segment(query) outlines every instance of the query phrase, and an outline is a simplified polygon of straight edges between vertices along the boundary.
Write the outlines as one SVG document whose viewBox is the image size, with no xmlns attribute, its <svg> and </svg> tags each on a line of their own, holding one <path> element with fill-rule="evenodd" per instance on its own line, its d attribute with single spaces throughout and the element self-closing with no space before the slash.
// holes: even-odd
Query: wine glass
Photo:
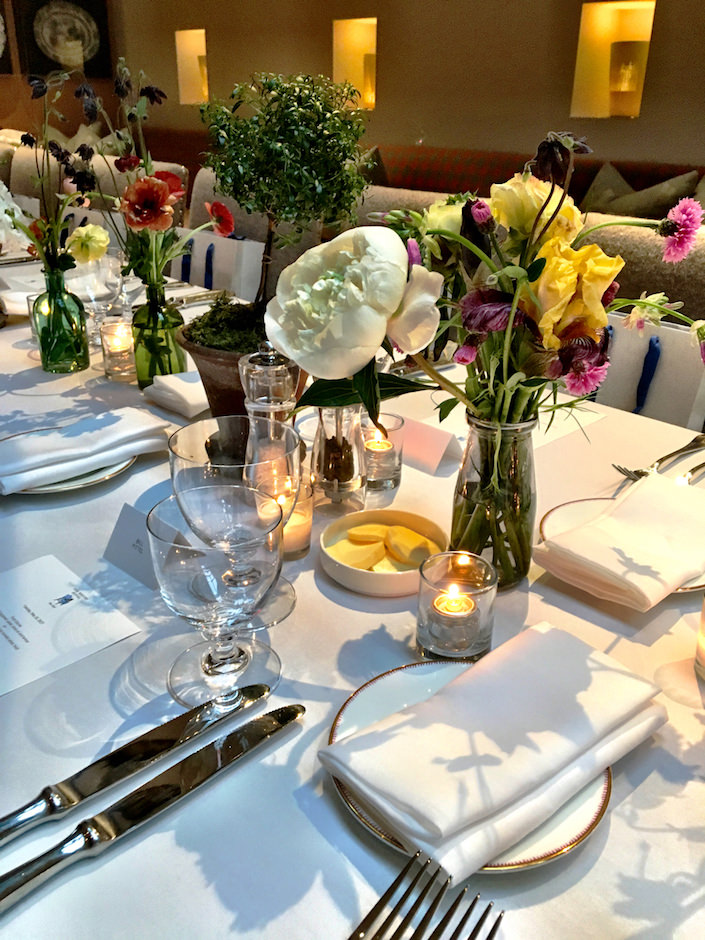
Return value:
<svg viewBox="0 0 705 940">
<path fill-rule="evenodd" d="M 122 284 L 121 263 L 119 257 L 107 252 L 100 259 L 83 263 L 67 272 L 65 278 L 68 289 L 82 300 L 88 316 L 87 327 L 88 338 L 91 345 L 100 347 L 100 326 L 120 294 Z"/>
<path fill-rule="evenodd" d="M 168 673 L 167 685 L 172 698 L 188 708 L 210 701 L 226 708 L 235 704 L 245 675 L 248 683 L 264 683 L 273 689 L 281 677 L 281 661 L 273 649 L 250 635 L 255 628 L 251 616 L 278 577 L 282 561 L 282 514 L 276 500 L 244 484 L 228 484 L 218 488 L 218 499 L 212 488 L 206 487 L 183 493 L 208 529 L 219 534 L 217 544 L 201 539 L 185 517 L 174 494 L 160 502 L 148 513 L 147 526 L 153 564 L 161 595 L 167 606 L 199 629 L 205 640 L 180 653 Z"/>
<path fill-rule="evenodd" d="M 214 489 L 213 499 L 219 499 L 218 488 L 224 484 L 244 482 L 275 498 L 281 507 L 284 526 L 291 515 L 298 495 L 301 467 L 300 440 L 298 433 L 288 424 L 261 418 L 237 415 L 204 419 L 175 431 L 169 439 L 169 455 L 173 489 L 184 515 L 204 539 L 215 544 L 218 540 L 214 532 L 209 535 L 203 528 L 203 523 L 196 520 L 192 501 L 185 497 L 185 491 L 206 486 Z M 289 616 L 296 603 L 295 589 L 287 579 L 281 577 L 254 618 L 260 628 L 274 625 Z M 208 515 L 209 523 L 213 523 L 213 515 Z"/>
</svg>

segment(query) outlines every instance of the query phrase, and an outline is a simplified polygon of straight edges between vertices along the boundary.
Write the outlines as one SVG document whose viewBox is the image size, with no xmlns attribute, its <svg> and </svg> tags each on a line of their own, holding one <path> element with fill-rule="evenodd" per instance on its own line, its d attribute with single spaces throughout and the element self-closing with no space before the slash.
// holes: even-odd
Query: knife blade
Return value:
<svg viewBox="0 0 705 940">
<path fill-rule="evenodd" d="M 0 877 L 0 913 L 6 910 L 52 876 L 79 859 L 97 856 L 129 832 L 138 828 L 279 732 L 306 712 L 303 705 L 295 704 L 281 707 L 251 720 L 225 736 L 201 748 L 94 816 L 84 820 L 63 840 L 49 850 Z"/>
<path fill-rule="evenodd" d="M 194 708 L 120 746 L 61 782 L 45 787 L 37 797 L 15 811 L 0 818 L 0 845 L 43 821 L 59 819 L 85 799 L 149 766 L 208 728 L 212 728 L 221 720 L 252 705 L 269 694 L 269 687 L 262 684 L 243 687 L 231 708 L 225 710 L 209 703 Z"/>
</svg>

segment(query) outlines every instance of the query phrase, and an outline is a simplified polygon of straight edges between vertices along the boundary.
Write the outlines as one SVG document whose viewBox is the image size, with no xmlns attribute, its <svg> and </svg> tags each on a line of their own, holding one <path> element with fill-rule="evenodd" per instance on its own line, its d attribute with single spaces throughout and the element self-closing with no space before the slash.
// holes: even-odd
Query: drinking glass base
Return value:
<svg viewBox="0 0 705 940">
<path fill-rule="evenodd" d="M 172 666 L 167 677 L 167 688 L 172 697 L 184 707 L 191 708 L 212 701 L 225 709 L 237 703 L 238 691 L 242 686 L 261 683 L 266 684 L 273 692 L 281 677 L 281 659 L 271 647 L 251 637 L 235 637 L 237 645 L 244 653 L 242 669 L 220 674 L 205 674 L 203 667 L 204 657 L 213 645 L 205 641 L 192 646 L 180 654 Z"/>
<path fill-rule="evenodd" d="M 258 610 L 250 618 L 248 622 L 248 632 L 258 631 L 276 625 L 290 615 L 296 605 L 296 595 L 294 587 L 287 579 L 280 576 L 275 584 L 267 594 L 264 602 Z"/>
</svg>

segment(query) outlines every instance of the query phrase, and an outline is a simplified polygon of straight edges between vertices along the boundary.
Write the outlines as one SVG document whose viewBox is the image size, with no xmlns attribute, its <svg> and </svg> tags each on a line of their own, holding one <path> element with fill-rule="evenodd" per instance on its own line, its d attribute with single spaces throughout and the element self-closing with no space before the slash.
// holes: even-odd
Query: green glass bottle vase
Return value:
<svg viewBox="0 0 705 940">
<path fill-rule="evenodd" d="M 83 304 L 80 299 L 65 288 L 63 270 L 44 270 L 46 290 L 35 299 L 32 314 L 43 370 L 50 373 L 70 373 L 88 369 L 90 359 Z"/>
<path fill-rule="evenodd" d="M 185 371 L 186 367 L 185 355 L 175 338 L 176 331 L 183 325 L 184 321 L 177 308 L 165 298 L 164 283 L 146 285 L 146 302 L 135 311 L 132 321 L 137 378 L 139 387 L 143 389 L 152 384 L 155 376 L 172 374 Z"/>
</svg>

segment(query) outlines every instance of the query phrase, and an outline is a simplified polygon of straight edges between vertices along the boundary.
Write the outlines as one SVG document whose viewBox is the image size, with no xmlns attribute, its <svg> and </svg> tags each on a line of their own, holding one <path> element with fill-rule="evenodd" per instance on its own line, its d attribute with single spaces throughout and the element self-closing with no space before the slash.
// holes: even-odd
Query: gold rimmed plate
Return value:
<svg viewBox="0 0 705 940">
<path fill-rule="evenodd" d="M 32 495 L 55 494 L 92 486 L 109 480 L 124 472 L 132 466 L 136 460 L 136 455 L 109 466 L 101 468 L 64 480 L 40 485 L 22 490 L 22 494 Z"/>
<path fill-rule="evenodd" d="M 486 873 L 507 872 L 536 867 L 565 856 L 583 842 L 596 828 L 605 814 L 611 793 L 611 773 L 609 768 L 567 802 L 549 819 L 515 845 L 484 866 L 481 871 Z M 421 662 L 399 667 L 374 678 L 355 691 L 346 701 L 335 718 L 329 736 L 329 744 L 405 707 L 425 700 L 469 667 L 466 663 L 440 662 Z M 402 852 L 408 852 L 394 835 L 337 779 L 333 778 L 340 797 L 357 820 L 382 841 Z"/>
<path fill-rule="evenodd" d="M 541 542 L 555 537 L 564 532 L 592 522 L 614 501 L 614 497 L 595 497 L 571 501 L 561 504 L 546 512 L 539 524 L 539 533 Z M 705 573 L 694 577 L 675 590 L 675 594 L 705 590 Z"/>
</svg>

